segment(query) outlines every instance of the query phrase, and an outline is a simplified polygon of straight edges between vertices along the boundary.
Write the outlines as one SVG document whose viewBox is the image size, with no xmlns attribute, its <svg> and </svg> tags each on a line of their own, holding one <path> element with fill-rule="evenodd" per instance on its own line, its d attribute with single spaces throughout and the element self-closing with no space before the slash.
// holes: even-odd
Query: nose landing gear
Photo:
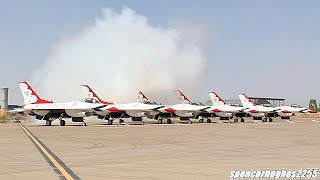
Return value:
<svg viewBox="0 0 320 180">
<path fill-rule="evenodd" d="M 61 126 L 65 126 L 66 123 L 65 120 L 60 119 L 60 124 Z"/>
<path fill-rule="evenodd" d="M 51 126 L 51 121 L 50 120 L 46 120 L 46 126 Z"/>
</svg>

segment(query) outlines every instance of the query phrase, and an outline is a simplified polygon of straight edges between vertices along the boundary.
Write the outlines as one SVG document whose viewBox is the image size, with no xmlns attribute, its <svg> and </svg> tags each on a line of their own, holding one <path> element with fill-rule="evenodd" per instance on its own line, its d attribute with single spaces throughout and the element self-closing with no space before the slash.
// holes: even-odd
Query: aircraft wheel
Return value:
<svg viewBox="0 0 320 180">
<path fill-rule="evenodd" d="M 204 122 L 202 118 L 201 120 L 200 118 L 199 123 L 203 123 Z"/>
<path fill-rule="evenodd" d="M 244 122 L 244 118 L 241 118 L 241 122 Z"/>
<path fill-rule="evenodd" d="M 237 123 L 238 121 L 237 117 L 235 120 L 234 118 L 234 122 Z"/>
<path fill-rule="evenodd" d="M 119 124 L 122 125 L 124 124 L 124 120 L 123 119 L 119 119 Z"/>
<path fill-rule="evenodd" d="M 112 125 L 113 124 L 113 120 L 108 120 L 108 125 Z"/>
<path fill-rule="evenodd" d="M 88 125 L 84 122 L 83 121 L 83 126 L 87 126 Z"/>
<path fill-rule="evenodd" d="M 46 122 L 46 126 L 51 126 L 51 121 L 47 120 Z"/>
<path fill-rule="evenodd" d="M 158 122 L 158 124 L 162 124 L 162 119 L 159 119 Z"/>
<path fill-rule="evenodd" d="M 65 120 L 60 120 L 60 124 L 61 126 L 65 126 L 66 123 Z"/>
<path fill-rule="evenodd" d="M 269 122 L 273 122 L 273 119 L 271 118 L 269 118 Z"/>
<path fill-rule="evenodd" d="M 267 118 L 263 118 L 263 122 L 267 122 Z"/>
<path fill-rule="evenodd" d="M 211 123 L 211 119 L 208 118 L 207 121 L 207 123 Z"/>
<path fill-rule="evenodd" d="M 172 124 L 172 120 L 171 119 L 167 119 L 167 124 Z"/>
</svg>

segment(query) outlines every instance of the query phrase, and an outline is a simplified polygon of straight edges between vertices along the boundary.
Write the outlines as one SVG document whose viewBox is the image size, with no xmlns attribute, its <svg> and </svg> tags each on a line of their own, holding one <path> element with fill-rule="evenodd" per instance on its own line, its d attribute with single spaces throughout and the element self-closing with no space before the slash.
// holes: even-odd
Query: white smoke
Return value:
<svg viewBox="0 0 320 180">
<path fill-rule="evenodd" d="M 190 39 L 183 29 L 156 27 L 149 24 L 146 17 L 140 15 L 128 8 L 123 8 L 120 14 L 109 9 L 104 9 L 101 17 L 96 19 L 95 23 L 89 26 L 80 32 L 63 38 L 54 45 L 47 58 L 33 74 L 31 80 L 31 84 L 41 97 L 58 101 L 74 100 L 81 98 L 81 84 L 87 84 L 91 86 L 102 99 L 119 103 L 136 101 L 138 90 L 144 91 L 146 94 L 159 101 L 173 102 L 166 95 L 173 94 L 172 90 L 177 89 L 181 89 L 191 96 L 195 95 L 202 87 L 205 78 L 207 61 L 199 42 L 195 41 L 194 36 Z M 191 27 L 188 32 L 192 31 Z"/>
</svg>

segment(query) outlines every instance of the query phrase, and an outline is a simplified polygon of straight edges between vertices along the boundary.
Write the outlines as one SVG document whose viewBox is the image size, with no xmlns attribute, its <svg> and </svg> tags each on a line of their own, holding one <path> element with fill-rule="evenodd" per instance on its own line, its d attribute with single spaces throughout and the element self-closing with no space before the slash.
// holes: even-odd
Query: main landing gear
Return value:
<svg viewBox="0 0 320 180">
<path fill-rule="evenodd" d="M 269 122 L 273 122 L 273 119 L 270 117 L 265 117 L 265 119 L 264 117 L 262 121 L 264 122 L 268 122 L 269 119 Z"/>
<path fill-rule="evenodd" d="M 234 120 L 235 124 L 237 121 L 238 123 L 240 119 L 240 122 L 244 122 L 244 118 L 235 118 Z"/>
<path fill-rule="evenodd" d="M 211 123 L 212 122 L 210 118 L 207 118 L 206 121 L 207 123 Z M 204 119 L 200 118 L 202 119 L 199 119 L 199 123 L 204 123 Z"/>
<path fill-rule="evenodd" d="M 109 119 L 108 121 L 108 125 L 113 125 L 113 123 L 114 119 Z M 119 125 L 124 125 L 125 123 L 123 119 L 119 119 Z"/>
<path fill-rule="evenodd" d="M 172 120 L 171 119 L 167 119 L 167 124 L 172 124 Z"/>
<path fill-rule="evenodd" d="M 48 120 L 46 120 L 46 126 L 51 126 L 52 125 L 52 121 Z M 62 118 L 60 121 L 60 125 L 63 126 L 65 126 L 66 123 L 64 119 L 63 121 Z"/>
</svg>

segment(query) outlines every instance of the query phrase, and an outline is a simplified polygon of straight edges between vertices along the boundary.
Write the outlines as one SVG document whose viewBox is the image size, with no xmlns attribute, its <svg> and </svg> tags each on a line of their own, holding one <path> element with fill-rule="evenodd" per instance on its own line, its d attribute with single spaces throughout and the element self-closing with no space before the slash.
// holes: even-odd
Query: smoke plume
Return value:
<svg viewBox="0 0 320 180">
<path fill-rule="evenodd" d="M 115 12 L 110 9 L 104 9 L 101 17 L 97 18 L 94 23 L 77 33 L 63 37 L 54 45 L 45 61 L 40 66 L 33 74 L 31 78 L 31 84 L 41 97 L 55 101 L 60 101 L 75 100 L 81 98 L 81 84 L 87 84 L 91 86 L 102 99 L 118 103 L 131 102 L 136 102 L 138 90 L 142 91 L 154 100 L 161 101 L 165 103 L 177 101 L 171 98 L 175 96 L 172 90 L 179 89 L 186 92 L 187 95 L 194 96 L 203 86 L 204 79 L 206 74 L 206 68 L 207 60 L 201 47 L 201 43 L 194 39 L 195 36 L 189 37 L 187 32 L 192 32 L 192 25 L 186 32 L 182 29 L 170 27 L 160 27 L 151 25 L 145 17 L 128 8 L 124 8 L 119 12 Z M 199 92 L 203 93 L 203 89 Z M 173 96 L 168 97 L 169 94 Z"/>
</svg>

